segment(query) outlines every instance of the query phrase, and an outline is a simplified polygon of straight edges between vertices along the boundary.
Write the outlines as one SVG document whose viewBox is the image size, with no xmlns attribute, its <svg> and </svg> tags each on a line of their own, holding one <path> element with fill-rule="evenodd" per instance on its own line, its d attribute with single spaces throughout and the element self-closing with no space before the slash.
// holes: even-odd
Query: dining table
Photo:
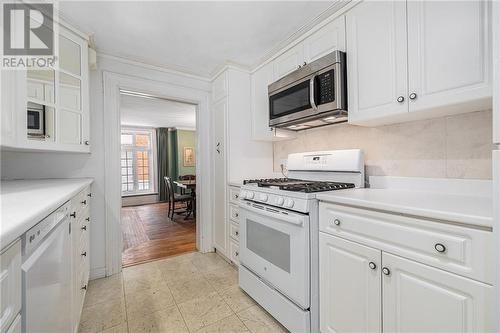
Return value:
<svg viewBox="0 0 500 333">
<path fill-rule="evenodd" d="M 193 198 L 193 206 L 192 208 L 193 216 L 196 217 L 196 180 L 173 180 L 173 183 L 177 185 L 180 188 L 186 190 L 184 189 L 189 189 L 190 193 Z"/>
</svg>

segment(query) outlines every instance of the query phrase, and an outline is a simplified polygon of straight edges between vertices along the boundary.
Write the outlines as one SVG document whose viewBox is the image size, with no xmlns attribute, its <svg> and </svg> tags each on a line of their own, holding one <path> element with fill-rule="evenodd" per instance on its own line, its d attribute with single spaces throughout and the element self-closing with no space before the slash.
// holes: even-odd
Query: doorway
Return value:
<svg viewBox="0 0 500 333">
<path fill-rule="evenodd" d="M 121 189 L 122 204 L 121 213 L 122 249 L 122 266 L 126 267 L 188 252 L 196 251 L 196 181 L 197 177 L 196 162 L 196 122 L 196 105 L 147 94 L 126 90 L 120 90 L 120 120 L 121 126 L 120 147 Z"/>
</svg>

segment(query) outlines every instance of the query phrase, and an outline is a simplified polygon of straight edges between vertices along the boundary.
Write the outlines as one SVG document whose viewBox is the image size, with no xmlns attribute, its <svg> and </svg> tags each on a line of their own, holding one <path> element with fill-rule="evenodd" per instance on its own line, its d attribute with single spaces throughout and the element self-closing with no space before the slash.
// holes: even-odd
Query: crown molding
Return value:
<svg viewBox="0 0 500 333">
<path fill-rule="evenodd" d="M 131 58 L 114 55 L 97 50 L 97 54 L 98 58 L 106 59 L 116 61 L 122 63 L 153 70 L 162 72 L 181 76 L 206 82 L 211 82 L 211 79 L 208 77 L 202 76 L 193 72 L 177 66 L 171 66 L 157 65 L 144 62 L 140 60 L 136 60 Z"/>
<path fill-rule="evenodd" d="M 212 81 L 216 79 L 220 74 L 229 69 L 230 69 L 242 72 L 248 74 L 252 73 L 251 72 L 250 68 L 246 66 L 232 62 L 227 61 L 224 65 L 217 66 L 216 70 L 214 70 L 211 76 L 210 81 Z"/>
<path fill-rule="evenodd" d="M 342 14 L 347 10 L 357 4 L 360 0 L 337 0 L 324 11 L 303 25 L 293 33 L 270 49 L 257 61 L 251 66 L 250 72 L 252 73 L 274 59 L 274 58 L 292 48 L 310 35 Z"/>
</svg>

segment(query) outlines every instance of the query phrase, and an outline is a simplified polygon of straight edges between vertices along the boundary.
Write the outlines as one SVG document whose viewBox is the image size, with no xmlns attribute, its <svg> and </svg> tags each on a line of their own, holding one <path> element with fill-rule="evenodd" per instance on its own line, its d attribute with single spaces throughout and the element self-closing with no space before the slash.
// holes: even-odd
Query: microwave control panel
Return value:
<svg viewBox="0 0 500 333">
<path fill-rule="evenodd" d="M 319 104 L 324 104 L 332 102 L 335 100 L 334 77 L 334 69 L 328 71 L 317 76 Z"/>
</svg>

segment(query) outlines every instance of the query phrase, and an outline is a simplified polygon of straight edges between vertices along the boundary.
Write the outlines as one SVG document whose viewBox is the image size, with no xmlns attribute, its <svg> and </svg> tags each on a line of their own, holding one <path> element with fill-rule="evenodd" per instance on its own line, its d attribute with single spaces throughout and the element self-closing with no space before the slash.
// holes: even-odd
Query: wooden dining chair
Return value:
<svg viewBox="0 0 500 333">
<path fill-rule="evenodd" d="M 193 197 L 188 194 L 181 194 L 175 193 L 173 183 L 170 177 L 164 176 L 164 180 L 166 188 L 166 192 L 168 203 L 168 217 L 173 220 L 177 203 L 181 202 L 186 203 L 186 208 L 184 212 L 188 212 L 186 219 L 192 211 L 193 207 Z"/>
</svg>

